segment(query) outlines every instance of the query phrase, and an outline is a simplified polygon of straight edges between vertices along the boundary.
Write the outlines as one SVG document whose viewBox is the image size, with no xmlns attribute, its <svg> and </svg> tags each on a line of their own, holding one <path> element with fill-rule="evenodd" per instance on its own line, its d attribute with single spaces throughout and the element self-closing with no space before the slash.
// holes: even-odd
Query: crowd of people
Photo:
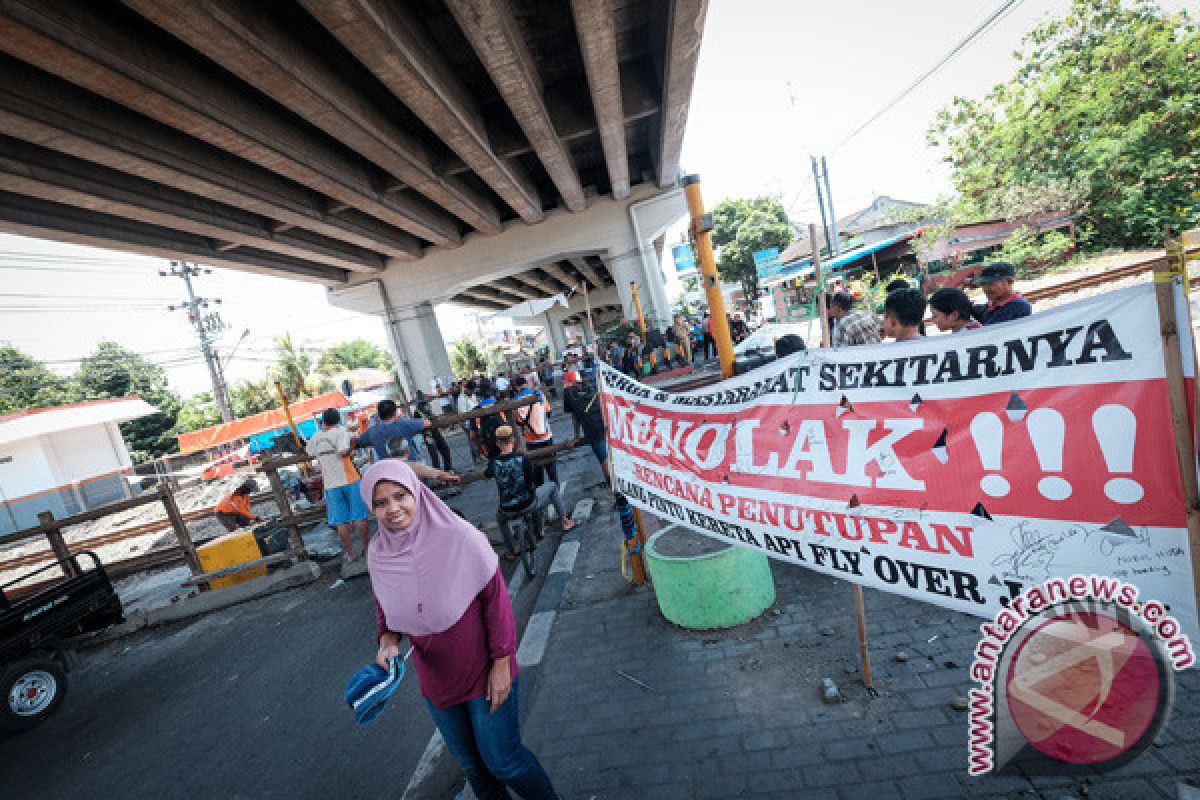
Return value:
<svg viewBox="0 0 1200 800">
<path fill-rule="evenodd" d="M 558 399 L 573 422 L 572 445 L 587 444 L 609 478 L 609 456 L 593 354 L 567 355 L 560 365 L 542 361 L 536 367 L 475 376 L 429 394 L 419 390 L 407 410 L 392 400 L 381 400 L 367 429 L 353 435 L 337 409 L 327 409 L 305 450 L 316 459 L 323 479 L 329 525 L 338 532 L 348 562 L 365 556 L 375 598 L 378 672 L 355 676 L 357 697 L 369 697 L 394 674 L 404 635 L 410 640 L 421 687 L 433 719 L 478 797 L 504 797 L 508 788 L 527 798 L 555 798 L 552 782 L 534 754 L 521 743 L 517 721 L 516 627 L 498 558 L 516 559 L 519 554 L 511 528 L 514 519 L 552 509 L 564 532 L 574 526 L 563 502 L 555 458 L 535 455 L 556 445 L 549 417 Z M 871 308 L 859 308 L 853 295 L 837 284 L 826 299 L 832 347 L 910 340 L 924 335 L 926 311 L 939 331 L 953 333 L 1026 317 L 1033 309 L 1015 289 L 1012 265 L 994 262 L 983 269 L 979 280 L 988 303 L 976 307 L 960 288 L 941 288 L 928 297 L 902 279 L 889 283 L 881 317 Z M 483 533 L 450 508 L 422 481 L 459 482 L 453 471 L 453 455 L 436 416 L 481 411 L 504 401 L 530 399 L 527 404 L 461 420 L 473 461 L 483 461 L 497 491 L 496 519 L 506 548 L 499 558 Z M 631 333 L 598 349 L 603 359 L 634 377 L 716 356 L 711 319 L 677 315 L 670 326 Z M 247 480 L 217 507 L 218 519 L 230 528 L 256 521 L 248 502 L 256 486 Z M 730 313 L 727 320 L 735 344 L 750 334 L 745 318 Z M 777 339 L 776 354 L 782 356 L 806 347 L 799 335 Z M 353 457 L 356 450 L 369 450 L 374 461 L 361 475 Z M 368 515 L 378 518 L 378 533 L 369 536 Z M 356 555 L 351 532 L 358 531 L 363 553 Z M 420 460 L 426 447 L 432 467 Z"/>
<path fill-rule="evenodd" d="M 903 279 L 897 279 L 887 284 L 882 316 L 875 314 L 873 309 L 857 308 L 856 298 L 843 288 L 835 287 L 828 299 L 828 317 L 831 330 L 831 346 L 838 347 L 877 343 L 886 338 L 901 341 L 926 335 L 924 322 L 927 310 L 934 325 L 942 332 L 953 333 L 1001 323 L 1029 316 L 1033 306 L 1015 289 L 1015 271 L 1013 266 L 1005 262 L 994 262 L 984 267 L 977 278 L 987 303 L 975 305 L 962 289 L 953 287 L 940 288 L 927 297 Z"/>
</svg>

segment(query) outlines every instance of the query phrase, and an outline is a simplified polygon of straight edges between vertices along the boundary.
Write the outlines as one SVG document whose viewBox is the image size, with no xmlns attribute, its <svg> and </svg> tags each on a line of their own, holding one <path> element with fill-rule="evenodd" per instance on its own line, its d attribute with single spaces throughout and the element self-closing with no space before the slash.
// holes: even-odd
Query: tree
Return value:
<svg viewBox="0 0 1200 800">
<path fill-rule="evenodd" d="M 450 355 L 452 368 L 456 377 L 461 380 L 466 380 L 478 373 L 486 373 L 488 369 L 488 359 L 477 341 L 470 337 L 464 337 L 454 341 Z"/>
<path fill-rule="evenodd" d="M 0 345 L 0 415 L 34 408 L 58 405 L 71 402 L 74 396 L 74 390 L 70 380 L 57 375 L 43 364 L 10 345 Z"/>
<path fill-rule="evenodd" d="M 332 389 L 332 382 L 315 370 L 313 357 L 302 347 L 296 344 L 289 333 L 275 339 L 277 358 L 276 364 L 270 369 L 271 379 L 281 383 L 289 399 L 310 398 Z"/>
<path fill-rule="evenodd" d="M 1144 0 L 1125 4 L 1118 0 L 1074 0 L 1067 16 L 1040 24 L 1024 38 L 1015 75 L 980 99 L 957 98 L 938 114 L 928 136 L 932 145 L 942 146 L 968 217 L 1017 216 L 1013 210 L 1037 208 L 1030 198 L 1052 198 L 1064 210 L 1080 210 L 1083 232 L 1097 246 L 1162 245 L 1163 227 L 1188 228 L 1200 221 L 1200 67 L 1200 28 L 1185 12 L 1169 13 Z"/>
<path fill-rule="evenodd" d="M 175 434 L 177 420 L 182 404 L 178 394 L 170 388 L 166 373 L 161 367 L 111 341 L 102 341 L 94 353 L 83 359 L 74 379 L 78 399 L 85 400 L 122 397 L 137 395 L 157 409 L 159 413 L 121 424 L 121 430 L 135 462 L 156 458 L 177 449 Z"/>
<path fill-rule="evenodd" d="M 231 393 L 234 413 L 238 417 L 245 417 L 275 408 L 279 406 L 279 399 L 273 384 L 268 378 L 258 381 L 245 381 L 231 389 Z"/>
<path fill-rule="evenodd" d="M 216 406 L 211 392 L 205 391 L 193 395 L 183 400 L 176 421 L 176 434 L 194 431 L 220 424 L 222 420 L 219 411 Z"/>
<path fill-rule="evenodd" d="M 365 339 L 361 338 L 338 343 L 328 348 L 322 353 L 317 366 L 318 372 L 328 375 L 343 371 L 364 367 L 380 369 L 391 373 L 394 369 L 393 359 L 387 351 Z"/>
<path fill-rule="evenodd" d="M 757 271 L 753 256 L 755 252 L 776 246 L 782 251 L 793 241 L 794 234 L 782 203 L 774 197 L 759 197 L 750 199 L 726 199 L 713 210 L 713 246 L 719 249 L 717 264 L 718 272 L 723 280 L 740 282 L 748 298 L 757 297 Z"/>
</svg>

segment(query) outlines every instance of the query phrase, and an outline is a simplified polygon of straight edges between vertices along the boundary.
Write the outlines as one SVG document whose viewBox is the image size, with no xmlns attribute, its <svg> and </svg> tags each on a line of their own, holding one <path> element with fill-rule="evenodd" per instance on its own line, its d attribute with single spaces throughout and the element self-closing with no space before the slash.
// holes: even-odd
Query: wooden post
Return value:
<svg viewBox="0 0 1200 800">
<path fill-rule="evenodd" d="M 688 175 L 682 179 L 690 220 L 690 229 L 695 243 L 696 255 L 699 264 L 700 282 L 706 296 L 712 328 L 712 335 L 717 347 L 723 379 L 734 375 L 734 351 L 711 242 L 712 216 L 705 212 L 701 193 L 699 175 Z"/>
<path fill-rule="evenodd" d="M 647 579 L 644 556 L 647 538 L 645 531 L 645 526 L 640 509 L 634 507 L 633 511 L 638 533 L 636 539 L 639 550 L 636 554 L 630 554 L 630 564 L 635 586 L 640 586 L 646 583 Z"/>
<path fill-rule="evenodd" d="M 274 499 L 281 515 L 285 520 L 293 517 L 293 512 L 288 495 L 276 468 L 268 464 L 264 468 Z M 298 524 L 290 523 L 285 526 L 288 533 L 290 549 L 298 558 L 307 559 L 308 556 Z"/>
<path fill-rule="evenodd" d="M 56 520 L 52 512 L 46 511 L 38 514 L 39 523 L 47 528 L 45 535 L 55 557 L 60 563 L 65 576 L 69 578 L 77 576 L 79 572 L 78 564 L 74 561 L 69 549 L 66 544 L 62 534 L 61 528 L 55 525 Z"/>
<path fill-rule="evenodd" d="M 160 498 L 171 526 L 175 533 L 183 554 L 185 563 L 194 575 L 202 574 L 204 570 L 201 565 L 188 529 L 173 494 L 165 483 L 160 485 Z M 199 586 L 201 592 L 210 589 L 206 583 Z"/>
<path fill-rule="evenodd" d="M 862 586 L 858 584 L 853 584 L 855 605 L 860 666 L 863 682 L 868 689 L 872 688 L 872 677 L 870 661 L 869 645 L 867 635 L 864 596 Z"/>
<path fill-rule="evenodd" d="M 597 345 L 596 337 L 590 304 L 586 278 L 583 282 L 583 294 L 585 302 L 586 317 L 587 323 L 587 330 L 589 331 L 593 350 L 594 353 Z"/>
<path fill-rule="evenodd" d="M 882 277 L 878 265 L 875 251 L 872 251 L 871 254 L 872 264 L 873 270 L 879 283 L 882 283 Z"/>
<path fill-rule="evenodd" d="M 276 381 L 275 385 L 284 413 L 294 437 L 297 447 L 303 447 L 304 441 L 301 437 L 292 415 L 288 401 L 283 389 L 281 382 Z"/>
<path fill-rule="evenodd" d="M 1173 270 L 1169 258 L 1155 265 L 1154 278 L 1164 356 L 1164 361 L 1178 465 L 1183 489 L 1196 607 L 1200 608 L 1200 506 L 1200 491 L 1197 484 L 1196 453 L 1189 418 L 1189 398 L 1183 373 L 1181 346 L 1175 314 L 1174 287 L 1180 278 Z"/>
<path fill-rule="evenodd" d="M 829 347 L 831 343 L 826 296 L 823 277 L 823 268 L 819 248 L 814 247 L 812 252 L 814 269 L 814 276 L 816 280 L 818 313 L 820 318 L 821 342 L 821 347 Z M 816 228 L 815 224 L 809 224 L 809 231 L 810 242 L 815 244 Z"/>
</svg>

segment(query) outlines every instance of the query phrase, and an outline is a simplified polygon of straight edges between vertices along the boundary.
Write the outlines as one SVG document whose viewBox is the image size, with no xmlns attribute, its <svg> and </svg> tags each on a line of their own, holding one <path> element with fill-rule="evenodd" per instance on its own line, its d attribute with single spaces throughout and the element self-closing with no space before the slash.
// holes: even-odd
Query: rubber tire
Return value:
<svg viewBox="0 0 1200 800">
<path fill-rule="evenodd" d="M 5 666 L 0 673 L 0 731 L 17 732 L 28 730 L 38 726 L 56 712 L 65 699 L 68 687 L 67 675 L 63 666 L 58 660 L 45 657 L 32 657 Z M 13 686 L 21 676 L 33 670 L 44 670 L 53 676 L 57 685 L 56 695 L 49 706 L 41 712 L 32 716 L 19 716 L 9 708 L 8 695 Z"/>
<path fill-rule="evenodd" d="M 521 550 L 521 554 L 520 558 L 527 578 L 533 578 L 536 572 L 536 556 L 534 550 L 536 544 L 530 528 L 530 521 L 527 519 L 522 521 L 521 533 L 519 539 L 519 546 Z"/>
</svg>

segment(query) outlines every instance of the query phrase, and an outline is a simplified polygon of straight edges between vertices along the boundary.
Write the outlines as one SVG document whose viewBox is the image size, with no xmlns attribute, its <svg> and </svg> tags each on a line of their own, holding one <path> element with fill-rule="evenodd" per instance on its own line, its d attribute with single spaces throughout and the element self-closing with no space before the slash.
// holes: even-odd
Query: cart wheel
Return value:
<svg viewBox="0 0 1200 800">
<path fill-rule="evenodd" d="M 0 696 L 3 700 L 0 710 L 0 729 L 8 731 L 23 731 L 37 726 L 55 712 L 65 697 L 68 685 L 65 671 L 60 663 L 50 658 L 36 657 L 16 662 L 4 668 L 0 676 Z"/>
</svg>

